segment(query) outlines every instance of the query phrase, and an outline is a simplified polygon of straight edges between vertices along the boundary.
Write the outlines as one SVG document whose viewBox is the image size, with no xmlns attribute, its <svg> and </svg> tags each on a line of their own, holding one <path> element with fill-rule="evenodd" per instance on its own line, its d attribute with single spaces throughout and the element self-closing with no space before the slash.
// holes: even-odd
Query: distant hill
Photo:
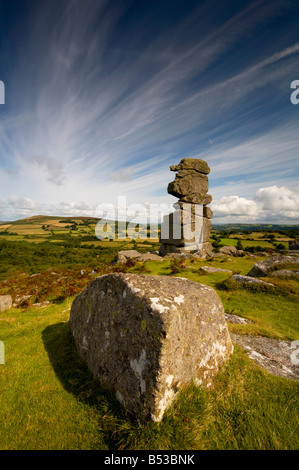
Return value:
<svg viewBox="0 0 299 470">
<path fill-rule="evenodd" d="M 71 236 L 80 238 L 82 242 L 96 242 L 100 240 L 96 235 L 96 229 L 97 223 L 102 219 L 98 218 L 82 216 L 66 217 L 38 215 L 14 221 L 1 223 L 0 226 L 0 238 L 7 238 L 12 241 L 28 240 L 38 242 L 48 241 L 57 242 Z M 118 222 L 112 220 L 104 219 L 103 224 L 97 233 L 97 235 L 101 234 L 104 239 L 127 238 L 136 237 L 136 231 L 141 238 L 146 238 L 150 231 L 147 224 L 138 224 L 135 231 L 135 225 L 127 227 L 127 231 L 123 231 L 123 227 L 119 226 Z M 154 236 L 158 236 L 158 232 L 155 232 Z"/>
<path fill-rule="evenodd" d="M 24 237 L 37 238 L 39 242 L 44 239 L 59 233 L 62 235 L 63 233 L 68 234 L 71 230 L 72 235 L 90 235 L 94 236 L 96 225 L 100 218 L 81 216 L 65 217 L 41 215 L 38 215 L 14 221 L 6 221 L 0 222 L 0 234 L 3 236 L 8 236 L 12 241 L 14 236 L 17 241 Z M 217 224 L 212 222 L 212 230 L 220 232 L 242 232 L 265 231 L 269 232 L 288 231 L 293 231 L 293 237 L 295 231 L 299 231 L 299 225 L 273 224 L 241 224 L 237 223 L 223 224 Z M 106 220 L 108 227 L 108 233 L 114 227 L 115 221 Z M 146 225 L 140 223 L 140 231 L 150 230 Z"/>
<path fill-rule="evenodd" d="M 55 216 L 35 215 L 37 216 L 28 217 L 11 222 L 5 222 L 7 225 L 7 223 L 11 223 L 13 225 L 22 224 L 38 224 L 42 223 L 43 224 L 49 221 L 53 221 L 55 220 L 59 221 L 64 220 L 69 221 L 70 225 L 73 221 L 77 221 L 77 222 L 89 220 L 95 223 L 99 220 L 98 218 L 81 216 L 79 217 L 72 217 L 68 216 L 68 217 Z"/>
<path fill-rule="evenodd" d="M 237 224 L 239 223 L 231 224 L 213 224 L 212 222 L 212 229 L 214 230 L 225 231 L 231 231 L 229 230 L 238 231 L 238 230 L 243 231 L 264 230 L 269 231 L 292 230 L 297 230 L 299 229 L 299 225 L 291 225 L 269 224 Z"/>
</svg>

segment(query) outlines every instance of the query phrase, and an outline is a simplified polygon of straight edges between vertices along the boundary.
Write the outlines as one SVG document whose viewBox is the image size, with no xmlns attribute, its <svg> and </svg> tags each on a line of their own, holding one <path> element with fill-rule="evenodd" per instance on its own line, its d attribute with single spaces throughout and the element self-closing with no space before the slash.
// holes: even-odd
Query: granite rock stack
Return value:
<svg viewBox="0 0 299 470">
<path fill-rule="evenodd" d="M 174 204 L 175 211 L 168 215 L 164 216 L 161 227 L 159 255 L 164 256 L 170 253 L 182 253 L 187 252 L 196 253 L 203 258 L 212 255 L 212 246 L 209 241 L 211 229 L 211 219 L 213 215 L 212 210 L 207 206 L 212 200 L 212 196 L 208 194 L 208 176 L 210 169 L 208 165 L 204 160 L 189 158 L 185 158 L 177 165 L 170 166 L 170 170 L 177 172 L 175 180 L 169 183 L 168 188 L 168 193 L 178 198 L 178 202 Z"/>
</svg>

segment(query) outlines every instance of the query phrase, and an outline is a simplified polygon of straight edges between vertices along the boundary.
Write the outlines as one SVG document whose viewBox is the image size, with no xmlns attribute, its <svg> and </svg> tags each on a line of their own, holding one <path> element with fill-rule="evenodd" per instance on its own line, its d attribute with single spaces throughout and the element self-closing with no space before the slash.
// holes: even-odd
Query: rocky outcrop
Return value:
<svg viewBox="0 0 299 470">
<path fill-rule="evenodd" d="M 0 295 L 0 312 L 4 312 L 6 310 L 10 309 L 12 306 L 12 297 L 9 295 Z"/>
<path fill-rule="evenodd" d="M 260 280 L 250 276 L 245 276 L 237 274 L 233 274 L 230 279 L 239 283 L 244 284 L 257 284 L 262 285 L 273 286 L 274 288 L 274 284 Z"/>
<path fill-rule="evenodd" d="M 207 273 L 231 273 L 232 275 L 232 271 L 230 270 L 219 268 L 214 267 L 210 266 L 204 266 L 200 268 L 203 271 Z"/>
<path fill-rule="evenodd" d="M 168 193 L 178 198 L 178 202 L 174 204 L 175 212 L 164 217 L 161 229 L 160 242 L 161 244 L 159 252 L 162 257 L 169 253 L 196 252 L 202 257 L 211 256 L 212 252 L 212 246 L 209 241 L 211 230 L 211 219 L 213 215 L 212 210 L 206 206 L 212 201 L 212 197 L 208 193 L 208 175 L 210 169 L 207 163 L 201 159 L 183 158 L 179 164 L 170 167 L 171 171 L 177 172 L 175 180 L 168 185 Z"/>
<path fill-rule="evenodd" d="M 276 268 L 285 264 L 290 264 L 290 263 L 299 265 L 299 259 L 296 257 L 280 255 L 272 256 L 266 259 L 255 264 L 254 265 L 247 275 L 247 276 L 260 277 L 268 276 L 271 271 Z"/>
<path fill-rule="evenodd" d="M 265 337 L 261 337 L 241 335 L 232 333 L 231 336 L 234 342 L 243 348 L 247 353 L 249 357 L 261 367 L 274 375 L 284 377 L 291 379 L 299 380 L 299 366 L 297 358 L 298 354 L 296 353 L 297 341 L 292 342 L 287 340 L 284 341 Z"/>
<path fill-rule="evenodd" d="M 117 255 L 117 263 L 124 263 L 129 259 L 135 259 L 141 256 L 141 252 L 140 254 L 137 250 L 122 250 L 124 251 L 119 251 Z"/>
<path fill-rule="evenodd" d="M 231 256 L 237 256 L 237 252 L 238 252 L 237 248 L 234 246 L 224 246 L 219 249 L 219 251 L 220 253 Z"/>
<path fill-rule="evenodd" d="M 209 386 L 220 366 L 227 361 L 233 349 L 226 323 L 222 304 L 217 294 L 212 288 L 184 279 L 159 276 L 128 274 L 106 274 L 95 279 L 73 302 L 70 315 L 70 326 L 80 356 L 103 386 L 112 390 L 120 402 L 131 412 L 140 418 L 148 417 L 155 421 L 161 421 L 164 412 L 173 401 L 179 389 L 193 381 L 204 386 Z"/>
<path fill-rule="evenodd" d="M 287 270 L 281 269 L 283 270 L 278 270 L 271 273 L 271 277 L 299 277 L 299 270 Z"/>
<path fill-rule="evenodd" d="M 157 261 L 162 261 L 163 259 L 161 256 L 155 253 L 147 252 L 142 254 L 136 250 L 125 250 L 118 252 L 117 259 L 117 263 L 124 263 L 130 259 L 134 259 L 137 261 L 146 261 L 150 260 Z"/>
</svg>

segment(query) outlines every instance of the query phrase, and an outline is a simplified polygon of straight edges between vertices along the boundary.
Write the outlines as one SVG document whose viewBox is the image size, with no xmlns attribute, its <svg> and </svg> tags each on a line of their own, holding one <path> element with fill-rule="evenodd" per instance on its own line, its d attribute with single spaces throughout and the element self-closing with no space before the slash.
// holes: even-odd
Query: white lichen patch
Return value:
<svg viewBox="0 0 299 470">
<path fill-rule="evenodd" d="M 152 420 L 156 422 L 160 422 L 162 418 L 165 411 L 173 401 L 176 394 L 173 389 L 169 388 L 167 388 L 164 393 L 164 394 L 159 401 L 157 405 L 157 409 L 158 409 L 156 413 L 152 414 Z"/>
<path fill-rule="evenodd" d="M 226 345 L 223 344 L 218 341 L 215 341 L 212 347 L 205 356 L 201 360 L 199 364 L 199 368 L 211 369 L 211 370 L 215 368 L 218 369 L 218 365 L 219 359 L 221 360 L 225 360 L 227 353 L 227 349 Z"/>
<path fill-rule="evenodd" d="M 135 294 L 139 292 L 140 292 L 141 289 L 138 288 L 134 286 L 130 283 L 127 284 L 133 294 Z"/>
<path fill-rule="evenodd" d="M 218 309 L 218 306 L 217 305 L 213 305 L 211 310 L 211 314 L 213 314 L 217 313 Z"/>
<path fill-rule="evenodd" d="M 167 376 L 165 380 L 166 383 L 168 387 L 170 387 L 172 383 L 174 376 L 171 374 Z"/>
<path fill-rule="evenodd" d="M 184 295 L 180 294 L 180 295 L 174 298 L 174 302 L 175 302 L 180 305 L 181 304 L 183 303 L 185 298 Z"/>
<path fill-rule="evenodd" d="M 160 302 L 160 299 L 157 297 L 152 297 L 154 298 L 150 298 L 151 304 L 152 309 L 153 309 L 159 312 L 159 313 L 163 313 L 168 310 L 169 310 L 169 307 L 161 305 L 159 302 Z"/>
<path fill-rule="evenodd" d="M 145 349 L 142 349 L 142 351 L 138 360 L 136 359 L 130 361 L 130 366 L 132 370 L 133 370 L 140 381 L 140 387 L 141 393 L 145 393 L 146 389 L 146 383 L 142 376 L 147 362 L 147 357 Z"/>
</svg>

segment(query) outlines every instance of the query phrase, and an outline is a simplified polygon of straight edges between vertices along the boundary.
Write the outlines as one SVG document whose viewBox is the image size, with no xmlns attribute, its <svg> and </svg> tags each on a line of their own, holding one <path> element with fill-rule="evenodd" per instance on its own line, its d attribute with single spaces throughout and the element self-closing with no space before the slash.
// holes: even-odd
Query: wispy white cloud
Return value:
<svg viewBox="0 0 299 470">
<path fill-rule="evenodd" d="M 49 181 L 58 186 L 62 184 L 66 176 L 63 167 L 63 165 L 54 158 L 52 157 L 48 157 L 37 155 L 32 157 L 32 162 L 42 167 L 46 170 L 48 177 L 48 181 Z"/>
<path fill-rule="evenodd" d="M 132 180 L 134 174 L 133 172 L 133 168 L 131 167 L 126 167 L 114 172 L 108 174 L 109 179 L 121 182 L 124 182 Z"/>
<path fill-rule="evenodd" d="M 218 23 L 210 2 L 203 3 L 168 28 L 160 28 L 157 34 L 151 35 L 150 23 L 136 24 L 131 34 L 121 32 L 119 24 L 128 12 L 126 2 L 115 4 L 105 0 L 74 0 L 57 4 L 46 2 L 30 16 L 31 20 L 22 35 L 25 44 L 20 48 L 10 85 L 13 90 L 9 113 L 0 115 L 0 153 L 1 157 L 0 196 L 4 201 L 12 192 L 35 201 L 38 209 L 76 212 L 81 204 L 73 201 L 85 201 L 81 211 L 90 211 L 102 201 L 115 203 L 120 191 L 128 197 L 128 202 L 159 201 L 175 202 L 166 192 L 167 185 L 173 176 L 167 167 L 185 156 L 197 156 L 208 161 L 211 167 L 210 188 L 220 211 L 224 209 L 224 198 L 237 198 L 226 202 L 231 209 L 242 211 L 246 200 L 254 201 L 247 206 L 253 209 L 258 202 L 252 199 L 259 188 L 294 184 L 299 143 L 296 121 L 287 88 L 297 70 L 299 46 L 293 39 L 288 43 L 271 34 L 264 53 L 258 50 L 256 58 L 250 48 L 250 42 L 266 23 L 286 11 L 279 1 L 256 1 L 238 9 L 223 21 Z M 278 94 L 272 100 L 279 105 L 276 111 L 270 108 L 272 89 Z M 288 105 L 281 106 L 284 97 Z M 22 75 L 22 89 L 18 84 Z"/>
<path fill-rule="evenodd" d="M 0 209 L 1 219 L 6 220 L 14 220 L 16 216 L 20 218 L 29 216 L 34 215 L 34 211 L 36 211 L 37 207 L 34 201 L 29 198 L 12 195 L 4 199 L 0 199 Z"/>
</svg>

